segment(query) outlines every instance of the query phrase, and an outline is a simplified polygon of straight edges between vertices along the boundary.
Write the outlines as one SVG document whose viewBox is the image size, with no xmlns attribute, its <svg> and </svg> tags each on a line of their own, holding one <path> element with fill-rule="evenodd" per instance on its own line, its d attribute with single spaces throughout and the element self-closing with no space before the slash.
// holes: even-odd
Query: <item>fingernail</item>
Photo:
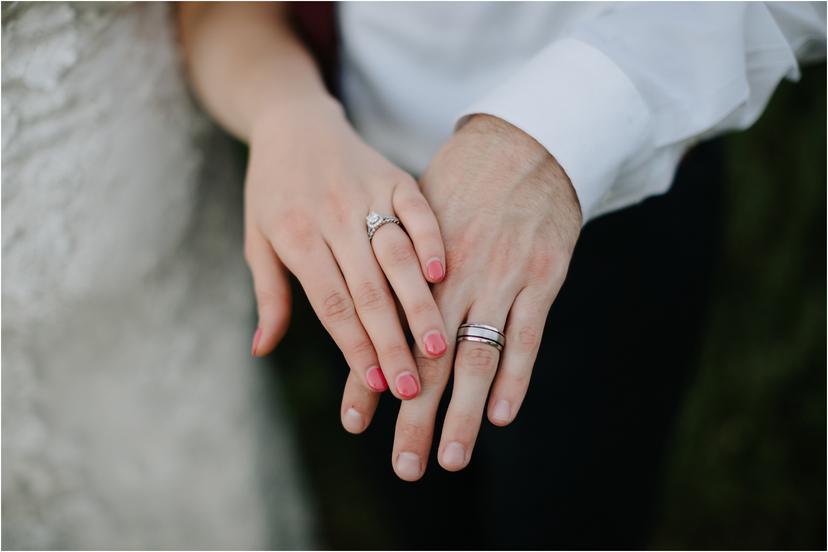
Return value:
<svg viewBox="0 0 828 552">
<path fill-rule="evenodd" d="M 452 468 L 461 467 L 465 464 L 465 450 L 462 444 L 455 441 L 447 444 L 443 453 L 443 466 Z"/>
<path fill-rule="evenodd" d="M 431 260 L 427 263 L 427 273 L 430 280 L 437 282 L 442 280 L 444 276 L 443 266 L 440 260 L 435 258 Z"/>
<path fill-rule="evenodd" d="M 431 355 L 438 356 L 445 352 L 447 347 L 446 342 L 441 333 L 435 331 L 427 334 L 424 339 L 425 347 L 426 352 Z"/>
<path fill-rule="evenodd" d="M 396 388 L 399 394 L 405 398 L 413 398 L 419 391 L 419 386 L 415 378 L 410 374 L 406 373 L 397 377 L 396 384 Z"/>
<path fill-rule="evenodd" d="M 397 473 L 400 477 L 413 479 L 419 477 L 421 472 L 421 464 L 419 456 L 417 454 L 410 452 L 400 452 L 395 465 Z"/>
<path fill-rule="evenodd" d="M 497 401 L 493 410 L 493 417 L 496 421 L 505 422 L 510 421 L 511 417 L 511 408 L 509 402 L 501 399 Z"/>
<path fill-rule="evenodd" d="M 368 385 L 375 391 L 382 392 L 388 388 L 387 382 L 381 370 L 377 367 L 372 367 L 367 372 L 366 377 Z"/>
<path fill-rule="evenodd" d="M 361 432 L 364 426 L 364 421 L 362 415 L 352 407 L 346 411 L 344 418 L 344 424 L 347 430 L 351 432 L 356 433 Z"/>
<path fill-rule="evenodd" d="M 257 328 L 253 338 L 251 350 L 251 356 L 255 357 L 259 341 L 261 337 L 262 332 L 262 328 Z"/>
</svg>

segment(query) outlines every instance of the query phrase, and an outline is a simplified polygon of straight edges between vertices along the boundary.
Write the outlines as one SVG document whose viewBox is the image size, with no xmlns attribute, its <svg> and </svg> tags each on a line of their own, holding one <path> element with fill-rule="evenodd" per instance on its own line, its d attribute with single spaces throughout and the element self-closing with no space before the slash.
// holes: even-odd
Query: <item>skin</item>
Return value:
<svg viewBox="0 0 828 552">
<path fill-rule="evenodd" d="M 322 323 L 337 344 L 364 391 L 374 394 L 389 388 L 396 397 L 408 400 L 418 394 L 421 386 L 415 359 L 406 341 L 394 298 L 398 299 L 415 339 L 417 353 L 434 359 L 446 352 L 445 326 L 428 285 L 445 277 L 443 244 L 436 218 L 413 178 L 392 164 L 363 142 L 348 124 L 341 106 L 327 93 L 313 62 L 287 23 L 285 6 L 280 4 L 182 4 L 179 10 L 180 36 L 193 88 L 206 108 L 224 127 L 251 146 L 245 184 L 245 258 L 252 273 L 260 322 L 251 348 L 254 357 L 270 353 L 287 330 L 291 306 L 288 270 L 297 277 Z M 406 229 L 390 223 L 380 228 L 369 243 L 364 219 L 370 211 L 397 215 Z M 367 422 L 350 419 L 349 431 L 362 431 Z"/>
<path fill-rule="evenodd" d="M 355 434 L 365 430 L 377 408 L 378 394 L 371 386 L 370 369 L 379 364 L 392 383 L 407 374 L 415 377 L 419 393 L 413 399 L 392 388 L 401 401 L 391 462 L 398 477 L 411 482 L 422 477 L 433 437 L 436 411 L 452 370 L 455 382 L 440 441 L 438 462 L 452 472 L 468 466 L 484 412 L 494 425 L 506 426 L 515 418 L 526 393 L 547 314 L 563 282 L 582 222 L 579 205 L 571 183 L 552 155 L 523 131 L 495 117 L 477 114 L 452 136 L 432 161 L 419 184 L 364 144 L 346 122 L 339 105 L 325 92 L 312 61 L 287 24 L 282 4 L 183 4 L 179 10 L 182 44 L 195 91 L 209 112 L 230 132 L 251 144 L 251 154 L 245 186 L 245 255 L 253 275 L 260 321 L 252 353 L 265 355 L 275 347 L 287 327 L 291 307 L 286 270 L 296 274 L 317 313 L 352 367 L 344 390 L 341 412 L 343 427 Z M 488 344 L 449 341 L 446 352 L 429 352 L 426 336 L 455 336 L 459 325 L 467 321 L 505 328 L 507 343 L 502 355 Z M 410 237 L 395 225 L 385 225 L 368 245 L 363 220 L 371 209 L 400 216 Z M 407 349 L 393 301 L 392 290 L 399 300 L 417 343 L 412 353 Z M 438 277 L 428 276 L 432 259 L 445 268 Z"/>
<path fill-rule="evenodd" d="M 453 368 L 454 387 L 440 438 L 437 461 L 448 471 L 459 471 L 469 463 L 484 412 L 495 426 L 506 426 L 514 420 L 526 394 L 547 314 L 564 280 L 582 223 L 578 201 L 567 176 L 549 153 L 533 139 L 509 123 L 488 115 L 477 115 L 458 131 L 434 158 L 420 184 L 440 223 L 445 243 L 449 271 L 446 279 L 432 288 L 450 336 L 455 334 L 460 324 L 469 321 L 505 328 L 506 346 L 502 354 L 489 345 L 465 341 L 451 346 L 448 354 L 438 360 L 417 356 L 423 391 L 417 398 L 400 406 L 391 461 L 395 471 L 402 480 L 413 481 L 423 476 L 432 441 L 437 408 Z M 343 418 L 351 408 L 370 419 L 377 405 L 376 397 L 364 393 L 349 378 L 343 395 Z"/>
</svg>

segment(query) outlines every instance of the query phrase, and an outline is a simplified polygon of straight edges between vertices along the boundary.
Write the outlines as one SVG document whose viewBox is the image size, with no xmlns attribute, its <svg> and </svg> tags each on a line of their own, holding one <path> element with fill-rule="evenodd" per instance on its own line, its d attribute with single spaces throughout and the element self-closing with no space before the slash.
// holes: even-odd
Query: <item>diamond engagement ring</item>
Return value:
<svg viewBox="0 0 828 552">
<path fill-rule="evenodd" d="M 457 335 L 457 341 L 471 341 L 483 343 L 495 347 L 501 352 L 505 345 L 505 335 L 499 330 L 492 326 L 481 324 L 466 323 L 460 326 Z"/>
<path fill-rule="evenodd" d="M 389 223 L 393 223 L 401 227 L 402 227 L 401 222 L 397 217 L 387 215 L 383 215 L 372 211 L 367 215 L 366 219 L 368 238 L 370 242 L 377 230 L 385 224 Z"/>
</svg>

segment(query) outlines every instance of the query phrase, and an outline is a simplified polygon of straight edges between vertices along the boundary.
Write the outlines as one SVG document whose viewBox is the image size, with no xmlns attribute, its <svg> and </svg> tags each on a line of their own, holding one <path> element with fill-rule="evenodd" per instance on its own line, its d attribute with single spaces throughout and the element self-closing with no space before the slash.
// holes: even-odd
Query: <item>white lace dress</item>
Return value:
<svg viewBox="0 0 828 552">
<path fill-rule="evenodd" d="M 2 461 L 4 548 L 292 548 L 309 546 L 310 522 L 289 435 L 279 420 L 263 414 L 260 384 L 248 350 L 253 317 L 249 278 L 241 256 L 241 160 L 224 137 L 199 114 L 189 97 L 180 72 L 170 12 L 167 4 L 4 3 L 2 9 Z"/>
</svg>

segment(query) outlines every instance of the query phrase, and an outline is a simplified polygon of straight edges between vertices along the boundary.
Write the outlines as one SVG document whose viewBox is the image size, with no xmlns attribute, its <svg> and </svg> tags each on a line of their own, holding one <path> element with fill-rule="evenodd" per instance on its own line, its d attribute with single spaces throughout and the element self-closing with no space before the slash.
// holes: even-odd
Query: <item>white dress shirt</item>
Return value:
<svg viewBox="0 0 828 552">
<path fill-rule="evenodd" d="M 500 117 L 531 135 L 556 158 L 573 182 L 586 221 L 667 190 L 683 153 L 697 141 L 729 130 L 747 128 L 759 117 L 781 78 L 799 79 L 798 62 L 825 58 L 826 24 L 825 3 L 640 3 L 544 2 L 394 3 L 348 2 L 338 4 L 342 52 L 342 95 L 356 128 L 369 144 L 411 173 L 422 174 L 434 154 L 469 114 L 484 113 Z"/>
</svg>

